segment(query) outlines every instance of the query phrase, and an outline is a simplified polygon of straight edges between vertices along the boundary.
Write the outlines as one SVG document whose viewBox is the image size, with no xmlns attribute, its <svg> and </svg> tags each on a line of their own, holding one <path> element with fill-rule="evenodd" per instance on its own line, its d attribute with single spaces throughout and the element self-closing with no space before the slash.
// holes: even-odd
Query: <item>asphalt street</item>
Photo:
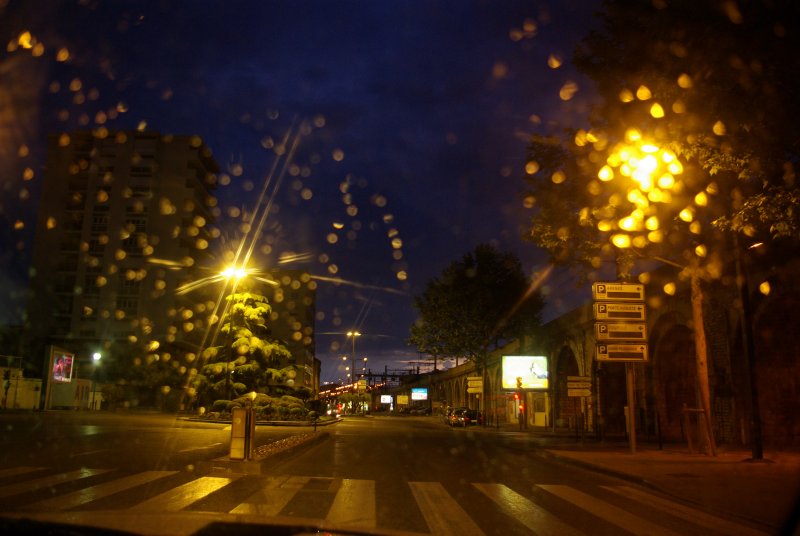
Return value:
<svg viewBox="0 0 800 536">
<path fill-rule="evenodd" d="M 187 422 L 161 416 L 70 415 L 58 419 L 47 413 L 41 420 L 2 417 L 4 450 L 0 467 L 0 497 L 5 515 L 91 524 L 153 534 L 192 532 L 208 521 L 275 522 L 362 529 L 370 533 L 417 533 L 465 536 L 487 534 L 759 534 L 736 521 L 713 516 L 634 484 L 543 457 L 529 435 L 481 428 L 451 428 L 435 417 L 353 417 L 321 430 L 319 440 L 255 464 L 258 470 L 237 470 L 237 464 L 214 464 L 225 457 L 229 425 Z M 293 434 L 310 432 L 310 428 L 258 427 L 257 443 L 262 444 Z"/>
</svg>

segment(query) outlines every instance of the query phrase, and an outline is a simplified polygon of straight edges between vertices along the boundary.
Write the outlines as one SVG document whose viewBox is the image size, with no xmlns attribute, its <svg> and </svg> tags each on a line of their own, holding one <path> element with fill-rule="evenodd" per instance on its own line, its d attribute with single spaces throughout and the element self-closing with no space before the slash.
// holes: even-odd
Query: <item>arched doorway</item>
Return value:
<svg viewBox="0 0 800 536">
<path fill-rule="evenodd" d="M 655 342 L 653 357 L 654 386 L 659 425 L 662 437 L 667 440 L 678 441 L 683 439 L 682 409 L 684 404 L 691 408 L 697 406 L 696 379 L 693 333 L 687 326 L 680 324 L 673 324 L 664 328 L 663 333 Z"/>
<path fill-rule="evenodd" d="M 800 445 L 800 411 L 796 402 L 800 396 L 800 381 L 798 381 L 798 363 L 800 363 L 800 340 L 795 336 L 787 336 L 787 326 L 797 326 L 800 321 L 800 294 L 791 292 L 767 297 L 758 307 L 754 321 L 754 340 L 756 364 L 755 379 L 758 392 L 763 440 L 765 444 L 780 447 L 790 447 Z"/>
</svg>

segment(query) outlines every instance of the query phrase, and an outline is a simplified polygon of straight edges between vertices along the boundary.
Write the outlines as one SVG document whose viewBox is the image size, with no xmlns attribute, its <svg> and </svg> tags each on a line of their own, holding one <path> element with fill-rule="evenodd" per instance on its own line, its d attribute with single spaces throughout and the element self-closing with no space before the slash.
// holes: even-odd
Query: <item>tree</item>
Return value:
<svg viewBox="0 0 800 536">
<path fill-rule="evenodd" d="M 492 245 L 479 245 L 475 250 L 447 267 L 440 276 L 429 281 L 423 293 L 415 298 L 415 306 L 419 313 L 419 319 L 411 328 L 409 342 L 417 347 L 421 352 L 440 357 L 448 356 L 461 357 L 474 361 L 478 370 L 483 370 L 491 347 L 506 339 L 519 338 L 539 325 L 540 313 L 544 303 L 539 293 L 531 290 L 530 282 L 523 272 L 519 260 L 512 254 L 498 252 Z"/>
<path fill-rule="evenodd" d="M 206 361 L 193 381 L 193 386 L 205 403 L 218 399 L 234 399 L 248 392 L 265 393 L 277 390 L 286 391 L 293 375 L 294 367 L 290 365 L 281 369 L 273 368 L 291 360 L 291 354 L 281 343 L 270 339 L 267 323 L 271 309 L 265 296 L 249 292 L 238 292 L 225 297 L 229 304 L 226 320 L 220 331 L 225 340 L 224 345 L 207 348 L 201 355 Z"/>
<path fill-rule="evenodd" d="M 794 96 L 800 88 L 794 56 L 800 45 L 797 2 L 724 2 L 606 0 L 600 19 L 603 27 L 589 34 L 577 48 L 574 59 L 577 67 L 594 81 L 602 100 L 593 111 L 590 129 L 575 129 L 564 138 L 534 138 L 530 146 L 528 170 L 541 172 L 531 177 L 530 203 L 536 202 L 530 239 L 549 250 L 554 260 L 595 269 L 611 257 L 618 262 L 618 276 L 629 276 L 634 257 L 656 259 L 678 266 L 691 281 L 699 391 L 703 408 L 711 414 L 702 310 L 704 281 L 721 281 L 731 270 L 727 268 L 737 258 L 740 236 L 753 241 L 778 238 L 800 239 L 800 218 L 795 168 L 799 147 L 794 120 L 800 108 Z"/>
</svg>

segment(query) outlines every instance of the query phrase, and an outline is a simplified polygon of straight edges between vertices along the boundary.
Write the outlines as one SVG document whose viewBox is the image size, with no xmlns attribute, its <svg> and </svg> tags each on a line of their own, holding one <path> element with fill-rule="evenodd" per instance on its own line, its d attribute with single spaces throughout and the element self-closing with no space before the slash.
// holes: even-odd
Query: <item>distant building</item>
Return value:
<svg viewBox="0 0 800 536">
<path fill-rule="evenodd" d="M 213 194 L 218 168 L 209 150 L 197 136 L 163 136 L 156 132 L 117 132 L 103 137 L 89 131 L 50 136 L 35 237 L 30 284 L 31 295 L 26 325 L 32 369 L 41 368 L 46 356 L 45 346 L 53 344 L 65 346 L 76 352 L 78 361 L 88 361 L 91 354 L 121 344 L 142 348 L 157 342 L 161 348 L 172 346 L 192 348 L 199 337 L 192 324 L 195 305 L 175 291 L 181 284 L 203 277 L 198 268 L 207 264 L 216 200 Z"/>
</svg>

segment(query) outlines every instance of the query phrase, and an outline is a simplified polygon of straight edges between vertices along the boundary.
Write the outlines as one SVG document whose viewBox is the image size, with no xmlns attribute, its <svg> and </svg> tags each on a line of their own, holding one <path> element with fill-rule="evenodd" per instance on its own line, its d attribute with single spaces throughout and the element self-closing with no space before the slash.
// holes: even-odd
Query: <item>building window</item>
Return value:
<svg viewBox="0 0 800 536">
<path fill-rule="evenodd" d="M 108 215 L 102 214 L 94 214 L 92 219 L 91 232 L 94 233 L 105 233 L 108 229 Z"/>
</svg>

